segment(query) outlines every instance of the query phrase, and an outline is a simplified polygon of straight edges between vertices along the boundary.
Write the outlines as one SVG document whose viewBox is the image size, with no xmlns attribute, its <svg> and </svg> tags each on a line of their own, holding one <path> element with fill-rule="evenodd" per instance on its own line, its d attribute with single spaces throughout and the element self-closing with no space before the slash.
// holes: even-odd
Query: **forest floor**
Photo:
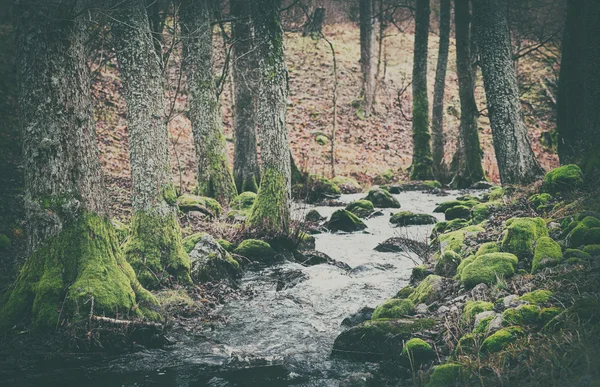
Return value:
<svg viewBox="0 0 600 387">
<path fill-rule="evenodd" d="M 406 178 L 406 169 L 410 166 L 412 151 L 411 128 L 411 87 L 413 35 L 388 28 L 384 42 L 374 115 L 366 119 L 355 108 L 361 88 L 359 33 L 357 25 L 347 23 L 324 27 L 324 35 L 334 44 L 338 69 L 338 113 L 335 157 L 337 174 L 354 177 L 363 184 L 369 185 L 375 176 L 391 169 L 399 180 Z M 290 76 L 287 121 L 293 155 L 300 170 L 330 176 L 330 145 L 318 145 L 315 139 L 318 134 L 330 135 L 332 128 L 333 65 L 330 47 L 323 39 L 316 41 L 297 33 L 286 33 L 286 58 Z M 95 76 L 93 91 L 101 158 L 113 205 L 113 213 L 122 220 L 127 220 L 130 207 L 130 180 L 124 103 L 118 92 L 120 87 L 115 63 L 110 61 L 101 67 L 92 67 Z M 556 78 L 556 69 L 546 52 L 537 50 L 519 60 L 517 66 L 522 92 L 522 105 L 533 148 L 544 168 L 550 169 L 558 165 L 557 155 L 542 144 L 543 134 L 554 130 L 555 122 L 552 98 L 548 96 L 547 83 Z M 189 192 L 195 184 L 195 156 L 190 122 L 186 117 L 186 96 L 185 76 L 180 76 L 180 58 L 176 52 L 168 64 L 167 109 L 170 113 L 169 130 L 172 168 L 175 182 L 182 192 Z M 446 158 L 449 163 L 454 152 L 460 114 L 455 61 L 455 45 L 451 39 L 445 101 L 445 120 Z M 499 182 L 489 122 L 485 116 L 485 97 L 480 72 L 476 90 L 477 103 L 483 111 L 479 121 L 484 166 L 489 180 Z M 220 99 L 230 158 L 233 154 L 231 93 L 231 84 L 228 77 Z M 431 102 L 437 61 L 438 37 L 432 34 L 429 43 L 428 77 Z M 219 38 L 215 34 L 215 74 L 221 74 L 224 50 Z"/>
</svg>

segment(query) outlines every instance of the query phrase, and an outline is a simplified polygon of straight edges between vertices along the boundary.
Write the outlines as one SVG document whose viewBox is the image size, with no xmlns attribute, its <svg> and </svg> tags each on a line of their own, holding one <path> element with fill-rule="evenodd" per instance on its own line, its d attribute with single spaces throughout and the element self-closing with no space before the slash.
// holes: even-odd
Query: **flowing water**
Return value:
<svg viewBox="0 0 600 387">
<path fill-rule="evenodd" d="M 39 365 L 11 378 L 11 385 L 170 386 L 338 386 L 339 381 L 351 373 L 368 371 L 376 365 L 350 362 L 329 357 L 333 342 L 340 331 L 342 320 L 366 306 L 374 307 L 391 297 L 408 282 L 410 271 L 418 257 L 397 253 L 384 253 L 373 250 L 376 245 L 393 236 L 401 236 L 423 241 L 430 235 L 431 226 L 415 226 L 394 229 L 388 222 L 391 213 L 398 210 L 383 209 L 384 215 L 366 220 L 368 228 L 363 232 L 344 234 L 316 234 L 316 249 L 350 266 L 352 270 L 348 271 L 327 264 L 305 267 L 292 261 L 255 271 L 247 271 L 242 280 L 242 288 L 256 292 L 254 297 L 230 301 L 218 312 L 227 318 L 226 324 L 207 330 L 200 335 L 178 331 L 171 334 L 175 344 L 165 349 L 149 349 L 126 355 L 100 357 L 92 361 L 87 357 Z M 454 199 L 456 192 L 445 198 L 418 192 L 407 192 L 395 196 L 402 205 L 402 209 L 420 213 L 431 213 L 438 202 Z M 315 207 L 297 205 L 295 215 L 299 217 L 314 207 L 324 216 L 328 217 L 339 207 Z M 342 195 L 340 201 L 347 202 L 358 199 L 365 195 Z"/>
</svg>

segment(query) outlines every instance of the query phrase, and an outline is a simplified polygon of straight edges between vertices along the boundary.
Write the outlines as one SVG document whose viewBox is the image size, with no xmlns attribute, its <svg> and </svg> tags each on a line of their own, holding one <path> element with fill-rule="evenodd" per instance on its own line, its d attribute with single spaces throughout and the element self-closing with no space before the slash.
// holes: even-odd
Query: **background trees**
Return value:
<svg viewBox="0 0 600 387">
<path fill-rule="evenodd" d="M 359 0 L 360 32 L 360 62 L 362 74 L 362 89 L 361 93 L 362 101 L 362 111 L 365 117 L 371 115 L 373 108 L 374 97 L 376 85 L 374 60 L 375 34 L 374 24 L 376 19 L 374 9 L 376 3 L 372 0 Z"/>
</svg>

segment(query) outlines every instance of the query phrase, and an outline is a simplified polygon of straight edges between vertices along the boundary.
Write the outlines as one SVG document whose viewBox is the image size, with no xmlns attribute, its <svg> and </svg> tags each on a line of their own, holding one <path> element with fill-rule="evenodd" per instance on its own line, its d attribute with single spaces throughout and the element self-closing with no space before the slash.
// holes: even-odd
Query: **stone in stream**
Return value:
<svg viewBox="0 0 600 387">
<path fill-rule="evenodd" d="M 437 223 L 437 219 L 433 216 L 428 214 L 418 214 L 408 211 L 400 211 L 400 212 L 393 214 L 390 219 L 390 223 L 397 226 L 425 225 Z"/>
<path fill-rule="evenodd" d="M 374 250 L 381 252 L 411 252 L 416 254 L 420 256 L 424 256 L 428 248 L 426 243 L 414 240 L 409 238 L 399 237 L 391 237 L 377 245 Z"/>
<path fill-rule="evenodd" d="M 295 258 L 301 265 L 306 266 L 311 266 L 323 264 L 328 264 L 339 268 L 347 271 L 351 270 L 351 267 L 343 262 L 337 261 L 330 257 L 326 254 L 316 250 L 312 249 L 313 250 L 305 250 L 299 251 L 295 253 Z"/>
<path fill-rule="evenodd" d="M 196 242 L 194 247 L 189 254 L 191 266 L 191 277 L 196 282 L 211 282 L 221 280 L 226 280 L 233 284 L 241 274 L 239 263 L 233 259 L 231 255 L 211 236 L 207 234 L 202 234 Z"/>
<path fill-rule="evenodd" d="M 380 208 L 400 208 L 401 206 L 397 199 L 392 196 L 388 191 L 380 188 L 375 188 L 370 190 L 367 196 L 360 200 L 367 200 L 371 202 L 375 207 Z"/>
<path fill-rule="evenodd" d="M 371 320 L 375 308 L 364 307 L 355 313 L 347 317 L 342 321 L 341 325 L 345 327 L 353 327 L 358 325 L 366 321 Z"/>
<path fill-rule="evenodd" d="M 354 232 L 362 230 L 368 227 L 357 217 L 357 216 L 350 212 L 344 209 L 341 209 L 334 212 L 329 221 L 325 225 L 329 230 L 331 232 L 341 231 L 350 232 Z"/>
</svg>

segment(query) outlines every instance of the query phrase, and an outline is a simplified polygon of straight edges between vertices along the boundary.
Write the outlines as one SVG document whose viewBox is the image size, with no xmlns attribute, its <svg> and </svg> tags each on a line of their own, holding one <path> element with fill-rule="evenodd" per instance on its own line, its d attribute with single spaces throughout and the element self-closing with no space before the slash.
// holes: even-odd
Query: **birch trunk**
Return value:
<svg viewBox="0 0 600 387">
<path fill-rule="evenodd" d="M 202 196 L 214 197 L 223 205 L 227 205 L 237 193 L 229 164 L 219 102 L 217 98 L 212 65 L 212 41 L 213 31 L 208 0 L 183 0 L 180 16 L 183 46 L 183 60 L 188 86 L 188 115 L 192 125 L 197 164 L 197 193 Z"/>
<path fill-rule="evenodd" d="M 125 261 L 108 215 L 107 199 L 97 152 L 96 134 L 92 114 L 90 91 L 90 79 L 84 47 L 87 35 L 85 25 L 77 16 L 77 1 L 53 1 L 42 5 L 23 1 L 16 2 L 18 88 L 24 152 L 26 221 L 30 255 L 0 311 L 0 331 L 4 331 L 17 324 L 30 320 L 33 330 L 54 329 L 78 313 L 86 317 L 91 313 L 111 315 L 116 313 L 152 317 L 159 316 L 145 307 L 155 302 L 152 296 L 140 286 L 130 265 Z"/>
<path fill-rule="evenodd" d="M 260 175 L 257 152 L 256 125 L 256 102 L 258 83 L 258 72 L 253 40 L 254 33 L 250 19 L 250 3 L 246 0 L 231 0 L 231 14 L 235 19 L 232 24 L 232 37 L 234 42 L 232 49 L 232 71 L 234 91 L 234 118 L 233 122 L 234 132 L 234 180 L 239 193 L 246 191 L 257 192 Z"/>
<path fill-rule="evenodd" d="M 543 172 L 531 148 L 528 132 L 521 115 L 521 110 L 516 73 L 512 57 L 513 56 L 508 25 L 506 18 L 506 5 L 504 0 L 473 0 L 473 20 L 474 34 L 480 55 L 480 63 L 482 70 L 487 101 L 488 113 L 492 130 L 495 151 L 502 184 L 528 184 L 540 178 Z"/>
<path fill-rule="evenodd" d="M 291 181 L 290 152 L 286 122 L 287 82 L 287 70 L 284 57 L 283 32 L 281 28 L 279 11 L 281 0 L 256 0 L 253 5 L 253 19 L 255 27 L 260 74 L 261 74 L 258 101 L 257 119 L 260 130 L 262 166 L 260 188 L 248 222 L 249 226 L 255 228 L 261 232 L 271 234 L 287 233 L 289 228 L 291 191 Z"/>
<path fill-rule="evenodd" d="M 190 260 L 183 249 L 177 216 L 176 195 L 172 180 L 168 149 L 168 136 L 165 110 L 162 71 L 152 40 L 144 0 L 133 0 L 126 3 L 120 3 L 113 29 L 117 47 L 117 56 L 123 89 L 123 95 L 126 102 L 131 172 L 133 193 L 133 215 L 131 225 L 131 234 L 124 248 L 128 260 L 136 272 L 141 283 L 153 287 L 165 285 L 172 280 L 183 283 L 189 283 Z"/>
<path fill-rule="evenodd" d="M 375 74 L 374 57 L 373 53 L 375 44 L 375 31 L 373 27 L 374 21 L 374 5 L 373 0 L 359 0 L 360 38 L 360 51 L 361 55 L 360 60 L 362 76 L 362 110 L 365 117 L 370 116 L 373 110 L 375 87 Z"/>
</svg>

